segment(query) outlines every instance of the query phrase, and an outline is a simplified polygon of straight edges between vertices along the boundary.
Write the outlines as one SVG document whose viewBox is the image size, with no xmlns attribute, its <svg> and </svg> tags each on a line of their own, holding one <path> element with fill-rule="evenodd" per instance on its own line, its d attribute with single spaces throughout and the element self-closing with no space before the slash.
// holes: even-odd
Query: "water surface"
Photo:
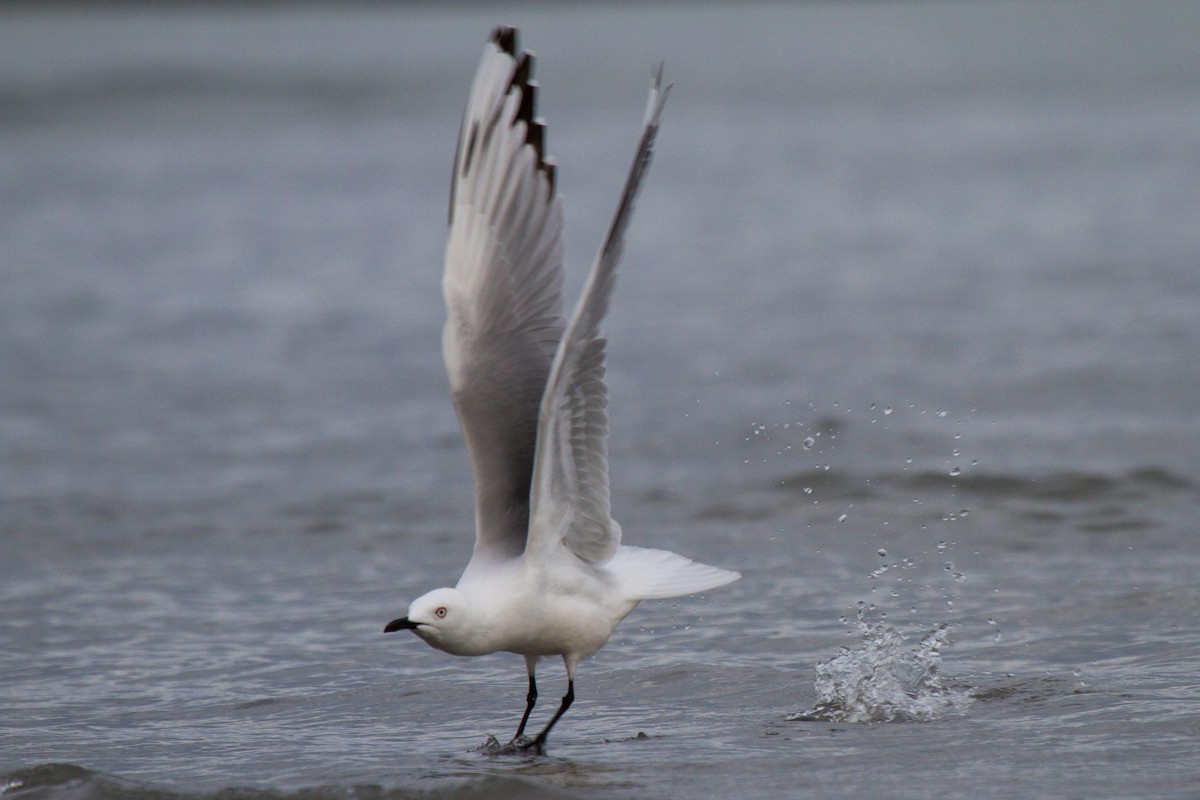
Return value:
<svg viewBox="0 0 1200 800">
<path fill-rule="evenodd" d="M 1200 514 L 1200 51 L 1195 4 L 1067 2 L 624 7 L 286 8 L 5 9 L 0 15 L 0 791 L 21 798 L 304 797 L 628 797 L 771 796 L 1194 797 L 1200 788 L 1200 602 L 1196 520 Z M 524 670 L 515 655 L 458 660 L 380 630 L 423 590 L 454 581 L 470 553 L 470 484 L 440 362 L 440 265 L 452 140 L 482 41 L 497 21 L 516 23 L 539 56 L 542 105 L 565 199 L 569 288 L 575 292 L 618 193 L 654 62 L 676 83 L 609 319 L 614 511 L 631 543 L 670 548 L 744 573 L 742 581 L 708 596 L 643 604 L 578 676 L 578 699 L 541 759 L 491 759 L 474 751 L 489 734 L 510 735 L 524 703 Z M 861 602 L 866 619 L 904 636 L 888 668 L 944 623 L 938 680 L 970 701 L 922 723 L 815 717 L 817 666 L 883 646 L 854 623 Z M 541 668 L 545 715 L 563 686 L 559 666 Z"/>
</svg>

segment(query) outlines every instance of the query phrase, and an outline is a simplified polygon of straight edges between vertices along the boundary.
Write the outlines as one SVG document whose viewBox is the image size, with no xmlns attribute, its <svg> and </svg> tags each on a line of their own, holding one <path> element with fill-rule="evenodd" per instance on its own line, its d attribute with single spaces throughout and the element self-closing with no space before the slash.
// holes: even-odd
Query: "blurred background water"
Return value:
<svg viewBox="0 0 1200 800">
<path fill-rule="evenodd" d="M 1195 797 L 1200 788 L 1200 554 L 1200 366 L 1200 6 L 1189 2 L 982 3 L 297 5 L 7 5 L 0 9 L 0 792 L 23 798 L 257 796 L 466 797 L 925 796 Z M 675 86 L 609 318 L 614 511 L 631 543 L 671 548 L 745 573 L 742 581 L 711 596 L 643 604 L 579 675 L 579 698 L 542 759 L 489 759 L 472 748 L 515 727 L 525 691 L 520 659 L 505 654 L 463 662 L 379 631 L 420 591 L 455 580 L 471 549 L 470 482 L 440 363 L 440 268 L 453 137 L 482 43 L 496 22 L 515 23 L 539 58 L 542 106 L 564 197 L 571 296 L 611 213 L 634 143 L 651 65 L 662 59 Z M 887 714 L 888 703 L 930 702 L 929 686 L 952 701 L 930 713 Z M 543 694 L 556 697 L 562 672 L 546 664 Z M 887 689 L 914 665 L 937 675 Z"/>
</svg>

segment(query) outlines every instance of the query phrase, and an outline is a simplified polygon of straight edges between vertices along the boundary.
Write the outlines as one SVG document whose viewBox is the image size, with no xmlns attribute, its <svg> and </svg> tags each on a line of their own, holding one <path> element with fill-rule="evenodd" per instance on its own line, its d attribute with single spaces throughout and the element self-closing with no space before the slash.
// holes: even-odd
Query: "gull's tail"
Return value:
<svg viewBox="0 0 1200 800">
<path fill-rule="evenodd" d="M 659 599 L 693 594 L 716 588 L 732 582 L 741 577 L 740 573 L 696 562 L 670 551 L 627 546 L 620 546 L 615 554 L 604 566 L 618 577 L 625 595 L 632 600 Z"/>
</svg>

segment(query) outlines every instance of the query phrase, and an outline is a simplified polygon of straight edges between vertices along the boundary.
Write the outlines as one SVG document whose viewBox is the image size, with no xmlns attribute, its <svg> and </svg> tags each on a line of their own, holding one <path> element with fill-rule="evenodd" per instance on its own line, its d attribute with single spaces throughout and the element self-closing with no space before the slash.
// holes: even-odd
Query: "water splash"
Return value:
<svg viewBox="0 0 1200 800">
<path fill-rule="evenodd" d="M 540 755 L 544 752 L 540 746 L 535 746 L 535 738 L 525 735 L 503 744 L 493 735 L 488 735 L 484 742 L 473 750 L 486 756 L 535 756 Z"/>
<path fill-rule="evenodd" d="M 815 686 L 818 699 L 813 709 L 788 716 L 787 720 L 853 722 L 928 722 L 965 714 L 971 698 L 968 692 L 945 687 L 939 675 L 941 660 L 940 651 L 948 639 L 948 624 L 939 623 L 914 644 L 903 634 L 884 622 L 870 622 L 865 619 L 866 605 L 860 602 L 855 623 L 862 635 L 863 645 L 855 650 L 843 646 L 835 657 L 817 665 Z"/>
</svg>

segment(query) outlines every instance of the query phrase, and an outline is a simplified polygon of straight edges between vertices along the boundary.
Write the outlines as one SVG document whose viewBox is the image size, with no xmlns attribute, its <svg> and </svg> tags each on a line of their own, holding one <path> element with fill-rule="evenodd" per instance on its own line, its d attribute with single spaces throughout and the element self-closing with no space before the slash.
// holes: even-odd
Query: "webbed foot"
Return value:
<svg viewBox="0 0 1200 800">
<path fill-rule="evenodd" d="M 485 742 L 477 748 L 477 751 L 489 756 L 538 755 L 544 755 L 544 739 L 524 736 L 517 737 L 502 745 L 495 736 L 489 736 Z"/>
</svg>

